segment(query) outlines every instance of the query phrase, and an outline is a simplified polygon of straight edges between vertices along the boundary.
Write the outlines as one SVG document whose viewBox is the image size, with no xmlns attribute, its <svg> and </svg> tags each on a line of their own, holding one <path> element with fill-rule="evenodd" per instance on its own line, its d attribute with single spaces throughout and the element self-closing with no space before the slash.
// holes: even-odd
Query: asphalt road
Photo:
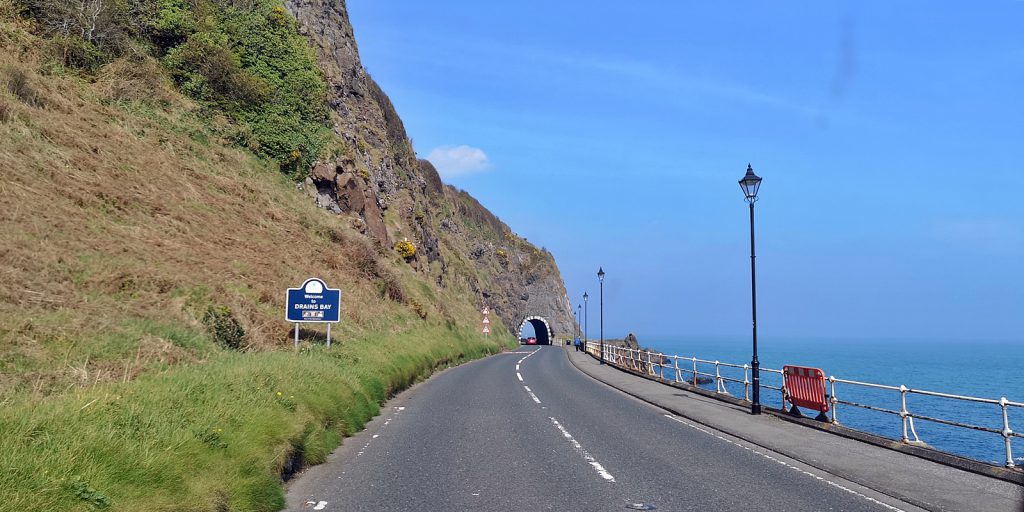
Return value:
<svg viewBox="0 0 1024 512">
<path fill-rule="evenodd" d="M 386 410 L 361 433 L 347 440 L 326 464 L 309 469 L 289 485 L 288 510 L 368 511 L 533 510 L 622 511 L 647 505 L 663 511 L 741 510 L 746 511 L 919 511 L 915 507 L 711 429 L 674 416 L 592 380 L 573 367 L 560 347 L 524 347 L 518 352 L 499 355 L 446 371 L 389 402 Z"/>
</svg>

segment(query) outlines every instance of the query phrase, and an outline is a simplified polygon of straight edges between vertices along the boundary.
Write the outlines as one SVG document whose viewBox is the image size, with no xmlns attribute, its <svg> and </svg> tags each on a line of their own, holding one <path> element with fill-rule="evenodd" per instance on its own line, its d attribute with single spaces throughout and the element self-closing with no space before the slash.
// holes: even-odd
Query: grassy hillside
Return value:
<svg viewBox="0 0 1024 512">
<path fill-rule="evenodd" d="M 483 281 L 485 276 L 471 276 L 440 287 L 396 254 L 354 230 L 350 221 L 315 208 L 282 170 L 281 160 L 264 152 L 240 148 L 226 117 L 178 93 L 166 67 L 149 55 L 128 52 L 86 74 L 54 57 L 54 46 L 0 1 L 0 311 L 0 494 L 0 510 L 278 510 L 282 504 L 280 473 L 292 460 L 319 461 L 348 433 L 358 430 L 387 396 L 440 367 L 495 351 L 515 341 L 509 336 L 479 337 L 477 307 L 463 282 Z M 314 275 L 343 290 L 343 321 L 332 330 L 337 343 L 331 350 L 321 347 L 317 330 L 304 331 L 302 350 L 291 350 L 290 325 L 283 321 L 283 291 Z"/>
</svg>

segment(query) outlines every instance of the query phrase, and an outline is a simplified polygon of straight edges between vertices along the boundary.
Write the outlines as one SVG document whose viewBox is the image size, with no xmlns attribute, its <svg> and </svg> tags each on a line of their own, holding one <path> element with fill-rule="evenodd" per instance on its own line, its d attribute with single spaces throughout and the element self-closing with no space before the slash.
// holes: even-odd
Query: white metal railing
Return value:
<svg viewBox="0 0 1024 512">
<path fill-rule="evenodd" d="M 921 443 L 914 424 L 914 419 L 960 428 L 1000 435 L 1003 439 L 1006 467 L 1015 468 L 1011 443 L 1014 438 L 1024 438 L 1024 434 L 1012 431 L 1010 424 L 1009 413 L 1010 408 L 1024 409 L 1024 403 L 1010 401 L 1005 397 L 990 399 L 909 388 L 903 385 L 893 386 L 847 380 L 831 376 L 827 379 L 829 384 L 830 422 L 839 424 L 838 405 L 844 405 L 900 417 L 901 441 L 905 443 Z M 702 377 L 706 378 L 705 383 L 714 383 L 716 393 L 732 396 L 726 386 L 727 382 L 743 385 L 743 400 L 750 401 L 750 366 L 746 364 L 740 365 L 710 360 L 639 350 L 605 343 L 604 348 L 604 361 L 620 367 L 666 380 L 698 386 Z M 997 428 L 978 425 L 911 412 L 907 405 L 907 395 L 915 395 L 997 406 L 1001 409 L 1002 424 Z M 860 403 L 837 398 L 837 384 L 895 392 L 899 393 L 898 409 Z M 585 350 L 595 358 L 601 358 L 601 346 L 599 342 L 587 341 Z M 743 380 L 722 375 L 721 367 L 743 370 Z M 761 388 L 778 391 L 782 396 L 782 409 L 785 404 L 785 390 L 783 385 L 774 386 L 761 382 Z M 782 370 L 762 367 L 761 372 L 782 376 Z M 700 365 L 713 365 L 714 373 L 702 371 Z"/>
</svg>

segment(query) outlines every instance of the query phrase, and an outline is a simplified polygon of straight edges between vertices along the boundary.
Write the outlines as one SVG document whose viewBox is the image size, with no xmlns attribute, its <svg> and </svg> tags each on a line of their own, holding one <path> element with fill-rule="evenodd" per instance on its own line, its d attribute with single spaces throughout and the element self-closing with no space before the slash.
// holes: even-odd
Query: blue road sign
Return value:
<svg viewBox="0 0 1024 512">
<path fill-rule="evenodd" d="M 319 279 L 314 278 L 306 280 L 300 288 L 288 288 L 287 293 L 287 300 L 286 319 L 290 322 L 318 322 L 335 323 L 340 321 L 340 302 L 341 294 L 340 289 L 329 289 L 323 281 Z"/>
</svg>

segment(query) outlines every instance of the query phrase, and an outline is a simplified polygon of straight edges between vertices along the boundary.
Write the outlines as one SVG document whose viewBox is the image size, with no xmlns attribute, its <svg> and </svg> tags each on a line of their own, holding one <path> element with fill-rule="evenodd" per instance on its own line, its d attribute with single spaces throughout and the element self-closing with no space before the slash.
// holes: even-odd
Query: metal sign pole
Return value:
<svg viewBox="0 0 1024 512">
<path fill-rule="evenodd" d="M 295 335 L 294 342 L 295 348 L 298 348 L 299 344 L 299 323 L 295 323 Z"/>
<path fill-rule="evenodd" d="M 331 323 L 327 323 L 327 347 L 330 348 L 331 346 Z"/>
</svg>

